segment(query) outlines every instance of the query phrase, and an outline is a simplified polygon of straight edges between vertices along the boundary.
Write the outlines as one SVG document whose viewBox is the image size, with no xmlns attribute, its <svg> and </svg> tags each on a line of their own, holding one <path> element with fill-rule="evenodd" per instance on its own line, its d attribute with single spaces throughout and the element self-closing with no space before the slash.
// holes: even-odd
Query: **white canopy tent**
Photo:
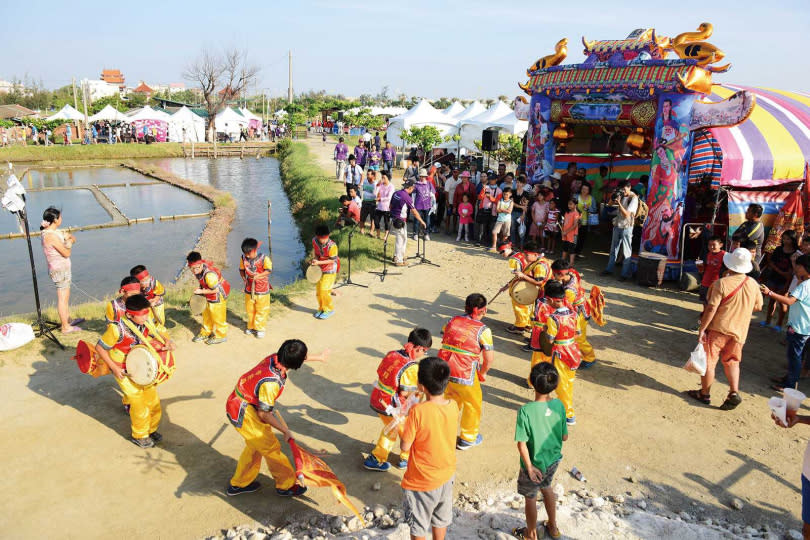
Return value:
<svg viewBox="0 0 810 540">
<path fill-rule="evenodd" d="M 396 107 L 392 106 L 384 107 L 373 106 L 371 107 L 357 107 L 344 111 L 350 114 L 356 114 L 363 109 L 368 110 L 371 116 L 395 116 L 403 114 L 407 112 L 407 109 L 403 107 Z"/>
<path fill-rule="evenodd" d="M 474 141 L 482 139 L 482 131 L 498 123 L 505 120 L 507 116 L 515 117 L 513 111 L 503 102 L 499 101 L 484 112 L 476 116 L 459 121 L 458 125 L 461 138 L 460 143 L 463 148 L 475 149 Z"/>
<path fill-rule="evenodd" d="M 441 111 L 434 108 L 428 101 L 423 99 L 423 100 L 406 112 L 391 119 L 387 132 L 387 141 L 397 146 L 401 146 L 406 143 L 399 137 L 400 133 L 413 127 L 419 127 L 429 125 L 436 127 L 443 136 L 456 133 L 456 120 L 446 115 Z"/>
<path fill-rule="evenodd" d="M 459 122 L 476 116 L 486 111 L 486 107 L 481 103 L 477 101 L 474 101 L 468 106 L 459 114 L 455 116 L 456 120 Z"/>
<path fill-rule="evenodd" d="M 524 120 L 519 120 L 514 114 L 505 116 L 502 120 L 491 125 L 491 126 L 506 134 L 515 135 L 523 135 L 528 129 L 528 121 Z"/>
<path fill-rule="evenodd" d="M 465 109 L 461 103 L 455 100 L 452 104 L 443 110 L 443 113 L 449 117 L 458 117 L 461 113 L 465 111 Z"/>
<path fill-rule="evenodd" d="M 182 142 L 203 142 L 205 139 L 205 120 L 185 106 L 183 106 L 171 115 L 169 122 L 169 137 L 171 141 Z"/>
<path fill-rule="evenodd" d="M 108 104 L 102 110 L 95 114 L 89 117 L 89 122 L 104 121 L 123 121 L 128 120 L 127 115 L 116 109 Z"/>
<path fill-rule="evenodd" d="M 215 119 L 215 127 L 217 132 L 227 133 L 231 138 L 235 139 L 239 138 L 241 128 L 247 128 L 249 124 L 249 119 L 245 117 L 233 109 L 229 107 L 218 113 Z"/>
<path fill-rule="evenodd" d="M 66 104 L 61 110 L 46 119 L 47 121 L 58 120 L 64 120 L 79 121 L 84 119 L 84 115 L 80 113 L 75 109 L 68 104 Z"/>
<path fill-rule="evenodd" d="M 126 119 L 129 123 L 138 120 L 149 120 L 169 122 L 171 117 L 172 116 L 162 111 L 155 110 L 148 106 L 144 106 L 144 107 L 128 114 Z"/>
</svg>

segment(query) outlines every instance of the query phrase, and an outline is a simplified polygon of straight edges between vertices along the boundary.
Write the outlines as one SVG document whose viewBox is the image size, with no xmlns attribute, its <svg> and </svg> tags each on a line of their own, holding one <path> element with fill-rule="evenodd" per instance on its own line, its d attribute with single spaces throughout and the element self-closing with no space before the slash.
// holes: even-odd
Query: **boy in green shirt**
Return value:
<svg viewBox="0 0 810 540">
<path fill-rule="evenodd" d="M 556 498 L 551 485 L 553 477 L 562 458 L 562 443 L 568 439 L 565 407 L 559 399 L 553 399 L 550 395 L 557 387 L 559 376 L 555 367 L 551 363 L 543 362 L 533 366 L 530 375 L 530 380 L 535 390 L 535 400 L 523 406 L 518 412 L 515 433 L 515 439 L 521 459 L 521 467 L 518 478 L 518 493 L 525 498 L 526 527 L 516 528 L 512 532 L 518 539 L 537 540 L 537 492 L 541 491 L 548 519 L 544 524 L 545 532 L 552 538 L 559 538 L 560 534 L 556 522 Z"/>
</svg>

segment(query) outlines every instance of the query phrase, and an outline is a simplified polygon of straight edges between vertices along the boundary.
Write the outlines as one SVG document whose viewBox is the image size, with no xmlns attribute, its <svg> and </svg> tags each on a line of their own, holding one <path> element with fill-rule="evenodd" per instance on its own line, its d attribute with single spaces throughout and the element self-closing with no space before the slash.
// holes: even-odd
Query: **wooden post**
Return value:
<svg viewBox="0 0 810 540">
<path fill-rule="evenodd" d="M 193 139 L 191 142 L 191 158 L 194 159 L 195 157 L 195 147 Z"/>
<path fill-rule="evenodd" d="M 244 144 L 242 144 L 240 150 L 240 159 L 243 159 L 244 157 Z"/>
<path fill-rule="evenodd" d="M 267 223 L 268 245 L 268 255 L 272 255 L 271 225 L 272 221 L 271 216 L 271 202 L 269 199 L 267 202 Z"/>
</svg>

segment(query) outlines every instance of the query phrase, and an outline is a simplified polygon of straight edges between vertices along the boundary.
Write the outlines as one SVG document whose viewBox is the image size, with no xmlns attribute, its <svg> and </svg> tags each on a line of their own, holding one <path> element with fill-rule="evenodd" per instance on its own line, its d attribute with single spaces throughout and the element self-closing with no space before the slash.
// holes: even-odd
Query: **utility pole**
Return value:
<svg viewBox="0 0 810 540">
<path fill-rule="evenodd" d="M 87 91 L 86 80 L 82 80 L 82 91 L 83 105 L 84 117 L 85 129 L 87 129 L 88 125 L 87 101 L 88 100 Z"/>
<path fill-rule="evenodd" d="M 74 109 L 78 110 L 77 98 L 76 91 L 75 77 L 73 77 L 72 80 L 72 85 L 74 104 Z"/>
<path fill-rule="evenodd" d="M 289 54 L 288 59 L 289 57 L 288 64 L 288 75 L 289 79 L 288 90 L 288 103 L 292 103 L 293 99 L 293 91 L 292 68 L 292 60 L 291 49 L 288 54 Z"/>
</svg>

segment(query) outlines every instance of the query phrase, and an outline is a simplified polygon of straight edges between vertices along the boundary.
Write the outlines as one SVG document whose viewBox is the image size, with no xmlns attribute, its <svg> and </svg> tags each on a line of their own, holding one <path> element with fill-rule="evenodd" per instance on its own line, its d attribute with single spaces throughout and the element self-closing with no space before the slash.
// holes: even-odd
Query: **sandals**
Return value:
<svg viewBox="0 0 810 540">
<path fill-rule="evenodd" d="M 82 331 L 82 329 L 76 326 L 72 326 L 67 330 L 62 330 L 61 334 L 69 334 Z"/>
<path fill-rule="evenodd" d="M 561 537 L 561 534 L 558 528 L 555 527 L 556 531 L 556 534 L 552 533 L 552 530 L 550 529 L 547 521 L 546 520 L 543 524 L 543 525 L 545 532 L 550 538 L 557 539 Z"/>
<path fill-rule="evenodd" d="M 526 327 L 518 327 L 514 325 L 512 325 L 508 327 L 507 326 L 506 331 L 513 334 L 522 334 L 526 331 Z"/>
<path fill-rule="evenodd" d="M 516 527 L 518 528 L 513 528 L 511 532 L 512 536 L 520 540 L 526 540 L 528 537 L 529 539 L 527 527 Z"/>
<path fill-rule="evenodd" d="M 729 393 L 726 399 L 720 407 L 721 410 L 732 410 L 738 406 L 742 401 L 740 396 L 737 392 Z"/>
<path fill-rule="evenodd" d="M 702 393 L 702 390 L 690 390 L 686 392 L 688 396 L 704 404 L 705 405 L 709 405 L 711 401 L 710 399 L 710 395 Z"/>
</svg>

